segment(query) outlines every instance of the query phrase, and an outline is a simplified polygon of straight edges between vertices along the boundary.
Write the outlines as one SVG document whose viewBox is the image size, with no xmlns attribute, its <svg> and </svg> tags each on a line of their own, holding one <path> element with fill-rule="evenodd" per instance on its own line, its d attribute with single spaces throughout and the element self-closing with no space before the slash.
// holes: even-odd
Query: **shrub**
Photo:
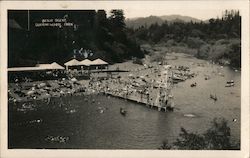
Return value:
<svg viewBox="0 0 250 158">
<path fill-rule="evenodd" d="M 175 143 L 174 141 L 174 145 L 178 147 L 178 149 L 182 149 L 197 150 L 204 149 L 206 145 L 205 143 L 205 139 L 204 136 L 197 134 L 193 133 L 189 133 L 183 128 L 181 128 L 181 133 L 179 135 L 179 139 L 178 137 Z"/>
<path fill-rule="evenodd" d="M 217 45 L 228 44 L 229 44 L 229 40 L 223 39 L 219 39 L 221 40 L 217 40 L 216 43 Z"/>
<path fill-rule="evenodd" d="M 241 67 L 241 41 L 238 39 L 234 39 L 236 40 L 231 40 L 229 45 L 230 49 L 228 53 L 228 56 L 230 56 L 230 65 L 234 67 Z"/>
<path fill-rule="evenodd" d="M 133 60 L 134 65 L 135 64 L 143 65 L 143 63 L 141 59 L 135 58 Z"/>
<path fill-rule="evenodd" d="M 197 55 L 195 55 L 199 58 L 203 59 L 207 59 L 209 56 L 209 54 L 211 47 L 209 44 L 205 44 L 201 46 L 199 50 L 198 48 Z"/>
<path fill-rule="evenodd" d="M 205 142 L 207 147 L 205 147 L 209 149 L 213 149 L 222 150 L 229 149 L 231 148 L 230 137 L 231 136 L 230 127 L 228 127 L 227 122 L 225 119 L 219 118 L 220 119 L 216 118 L 212 121 L 212 127 L 206 131 L 205 135 L 204 133 Z"/>
<path fill-rule="evenodd" d="M 202 45 L 206 43 L 198 37 L 194 38 L 195 37 L 188 37 L 186 42 L 189 47 L 194 48 L 200 48 L 201 44 Z"/>
<path fill-rule="evenodd" d="M 167 142 L 169 141 L 165 140 L 162 142 L 162 144 L 159 149 L 164 150 L 171 149 L 173 147 Z"/>
<path fill-rule="evenodd" d="M 155 52 L 157 53 L 153 53 L 151 56 L 150 61 L 153 62 L 162 62 L 164 58 L 164 54 L 159 52 Z"/>
<path fill-rule="evenodd" d="M 174 46 L 170 48 L 170 51 L 173 52 L 180 53 L 184 53 L 194 55 L 198 54 L 197 53 L 197 49 L 190 48 L 185 46 Z"/>
<path fill-rule="evenodd" d="M 171 46 L 175 46 L 176 44 L 174 40 L 172 39 L 169 40 L 168 39 L 165 45 L 165 46 L 170 47 Z"/>
</svg>

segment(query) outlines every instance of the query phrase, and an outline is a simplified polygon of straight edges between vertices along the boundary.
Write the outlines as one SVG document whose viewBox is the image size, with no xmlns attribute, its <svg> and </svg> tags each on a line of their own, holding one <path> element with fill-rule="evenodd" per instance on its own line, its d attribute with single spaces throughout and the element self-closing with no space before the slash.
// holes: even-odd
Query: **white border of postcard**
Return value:
<svg viewBox="0 0 250 158">
<path fill-rule="evenodd" d="M 177 157 L 204 158 L 210 157 L 227 158 L 245 158 L 249 157 L 249 81 L 249 24 L 249 0 L 243 0 L 239 1 L 235 0 L 230 0 L 226 1 L 222 0 L 212 1 L 181 1 L 176 1 L 0 1 L 1 30 L 0 34 L 1 39 L 0 52 L 0 71 L 1 73 L 0 78 L 1 84 L 0 89 L 1 111 L 1 142 L 0 157 L 7 157 L 12 158 L 16 157 L 20 158 L 35 157 L 98 157 L 102 158 L 107 157 L 113 157 L 117 158 L 124 157 L 137 157 L 135 158 L 144 157 L 144 158 L 151 157 L 169 157 L 173 158 Z M 150 5 L 154 9 L 158 9 L 159 6 L 166 6 L 166 8 L 189 9 L 195 10 L 196 9 L 221 9 L 219 8 L 239 9 L 242 16 L 242 52 L 241 97 L 241 150 L 229 151 L 223 151 L 205 150 L 199 151 L 177 150 L 72 150 L 55 150 L 43 149 L 39 150 L 35 149 L 30 150 L 28 149 L 8 149 L 7 144 L 7 88 L 7 30 L 7 9 L 34 9 L 38 9 L 42 10 L 46 9 L 57 10 L 57 9 L 64 10 L 77 9 L 81 10 L 88 9 L 106 9 L 104 10 L 129 8 L 132 9 L 143 9 L 143 5 Z"/>
</svg>

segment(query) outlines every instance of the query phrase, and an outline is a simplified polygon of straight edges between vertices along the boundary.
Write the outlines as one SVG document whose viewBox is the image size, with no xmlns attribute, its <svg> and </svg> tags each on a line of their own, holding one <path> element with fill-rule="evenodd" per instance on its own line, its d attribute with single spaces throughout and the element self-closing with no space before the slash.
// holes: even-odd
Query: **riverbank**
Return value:
<svg viewBox="0 0 250 158">
<path fill-rule="evenodd" d="M 218 44 L 214 49 L 213 46 L 209 49 L 213 49 L 214 50 L 210 52 L 206 52 L 210 46 L 205 47 L 200 50 L 196 48 L 191 48 L 185 45 L 175 45 L 177 46 L 166 45 L 166 43 L 152 44 L 145 44 L 141 45 L 141 48 L 149 53 L 153 58 L 153 59 L 160 60 L 165 59 L 163 58 L 174 52 L 177 54 L 186 54 L 184 55 L 195 57 L 200 60 L 204 60 L 212 64 L 218 65 L 226 67 L 230 67 L 233 70 L 237 72 L 237 71 L 241 71 L 240 58 L 240 52 L 235 52 L 236 54 L 233 58 L 232 56 L 233 54 L 231 50 L 231 55 L 228 51 L 231 49 L 228 48 L 232 46 L 230 44 L 226 46 L 227 45 L 220 44 L 224 42 L 229 44 L 231 40 L 220 40 L 219 39 Z M 171 57 L 176 59 L 175 56 L 171 56 Z M 226 53 L 228 57 L 222 57 L 226 55 Z M 232 39 L 233 43 L 236 41 L 233 40 Z"/>
</svg>

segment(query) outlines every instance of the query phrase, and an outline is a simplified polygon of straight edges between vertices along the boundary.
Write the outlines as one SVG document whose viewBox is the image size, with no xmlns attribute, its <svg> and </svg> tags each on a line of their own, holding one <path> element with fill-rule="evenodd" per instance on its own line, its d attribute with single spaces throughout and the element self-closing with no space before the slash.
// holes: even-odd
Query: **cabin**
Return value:
<svg viewBox="0 0 250 158">
<path fill-rule="evenodd" d="M 95 60 L 91 62 L 90 67 L 91 70 L 100 70 L 107 69 L 108 71 L 108 64 L 105 60 L 104 62 L 103 60 L 98 58 L 98 59 Z"/>
</svg>

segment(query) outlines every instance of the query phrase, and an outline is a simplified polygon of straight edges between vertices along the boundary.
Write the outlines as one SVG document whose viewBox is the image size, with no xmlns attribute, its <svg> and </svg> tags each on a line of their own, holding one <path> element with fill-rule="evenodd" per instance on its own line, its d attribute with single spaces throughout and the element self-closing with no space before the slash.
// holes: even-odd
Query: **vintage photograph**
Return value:
<svg viewBox="0 0 250 158">
<path fill-rule="evenodd" d="M 122 7 L 107 9 L 84 9 L 80 10 L 72 9 L 49 10 L 25 9 L 8 9 L 7 14 L 7 25 L 8 37 L 7 46 L 8 60 L 7 64 L 8 84 L 7 127 L 8 135 L 7 144 L 9 149 L 90 149 L 179 150 L 241 150 L 241 44 L 242 14 L 240 10 L 231 8 L 199 10 L 194 11 L 169 9 L 151 9 L 146 7 L 139 11 Z"/>
</svg>

